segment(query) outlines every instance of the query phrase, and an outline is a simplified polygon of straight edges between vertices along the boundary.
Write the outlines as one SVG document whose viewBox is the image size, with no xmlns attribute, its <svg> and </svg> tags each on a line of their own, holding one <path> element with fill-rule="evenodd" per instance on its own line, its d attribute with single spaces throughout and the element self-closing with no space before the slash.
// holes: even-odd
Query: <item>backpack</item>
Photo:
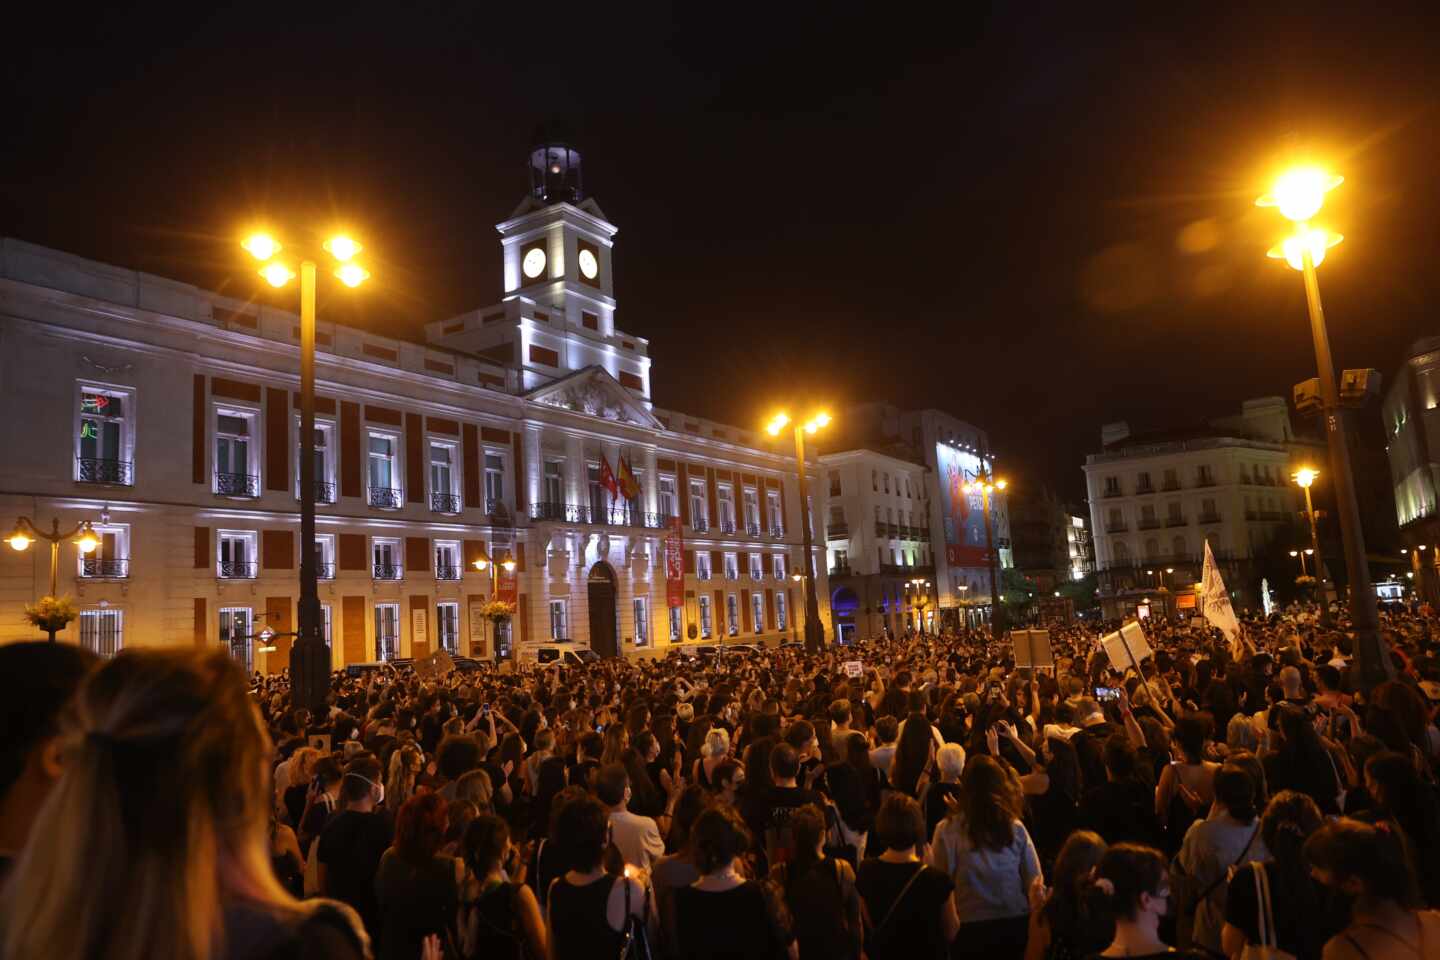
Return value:
<svg viewBox="0 0 1440 960">
<path fill-rule="evenodd" d="M 453 941 L 457 948 L 455 953 L 465 960 L 525 960 L 524 943 L 513 929 L 503 929 L 491 920 L 480 907 L 483 897 L 463 904 L 460 916 L 462 925 Z M 507 883 L 503 886 L 508 912 L 512 919 L 517 916 L 516 898 L 517 892 L 515 885 Z M 503 895 L 496 892 L 489 896 Z"/>
</svg>

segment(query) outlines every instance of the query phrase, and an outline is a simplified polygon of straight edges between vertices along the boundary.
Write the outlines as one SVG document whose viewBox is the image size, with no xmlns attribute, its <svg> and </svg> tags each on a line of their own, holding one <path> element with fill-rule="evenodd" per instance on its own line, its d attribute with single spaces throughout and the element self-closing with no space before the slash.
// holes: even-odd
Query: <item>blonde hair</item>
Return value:
<svg viewBox="0 0 1440 960">
<path fill-rule="evenodd" d="M 701 756 L 707 758 L 722 757 L 728 754 L 730 746 L 730 737 L 728 731 L 723 728 L 716 727 L 710 729 L 707 733 L 701 748 Z"/>
<path fill-rule="evenodd" d="M 397 809 L 414 794 L 416 782 L 423 766 L 424 758 L 420 749 L 414 743 L 406 743 L 393 751 L 390 758 L 388 775 L 385 782 L 385 796 L 389 809 Z"/>
<path fill-rule="evenodd" d="M 226 654 L 127 649 L 89 677 L 63 718 L 59 740 L 64 772 L 42 808 L 0 900 L 0 955 L 4 960 L 104 958 L 118 960 L 164 957 L 174 960 L 207 960 L 225 953 L 223 908 L 237 899 L 278 910 L 301 910 L 275 879 L 270 861 L 267 829 L 270 805 L 265 774 L 272 746 L 247 692 L 244 671 Z"/>
</svg>

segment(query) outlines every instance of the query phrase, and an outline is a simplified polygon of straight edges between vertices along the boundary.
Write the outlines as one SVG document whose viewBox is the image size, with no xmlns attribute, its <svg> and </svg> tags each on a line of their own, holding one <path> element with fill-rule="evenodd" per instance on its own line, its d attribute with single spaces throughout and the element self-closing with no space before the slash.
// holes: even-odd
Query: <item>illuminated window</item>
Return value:
<svg viewBox="0 0 1440 960">
<path fill-rule="evenodd" d="M 376 603 L 374 609 L 375 658 L 379 661 L 387 661 L 393 659 L 398 655 L 399 643 L 399 605 L 394 603 Z"/>
<path fill-rule="evenodd" d="M 634 631 L 634 644 L 638 647 L 649 646 L 649 607 L 647 598 L 637 597 L 633 601 Z"/>
<path fill-rule="evenodd" d="M 123 647 L 123 611 L 110 608 L 95 608 L 81 611 L 79 619 L 79 641 L 82 648 L 101 656 L 112 656 Z"/>
<path fill-rule="evenodd" d="M 134 397 L 133 392 L 81 383 L 79 387 L 79 407 L 77 415 L 75 479 L 82 482 L 130 485 L 133 481 L 133 419 Z"/>
</svg>

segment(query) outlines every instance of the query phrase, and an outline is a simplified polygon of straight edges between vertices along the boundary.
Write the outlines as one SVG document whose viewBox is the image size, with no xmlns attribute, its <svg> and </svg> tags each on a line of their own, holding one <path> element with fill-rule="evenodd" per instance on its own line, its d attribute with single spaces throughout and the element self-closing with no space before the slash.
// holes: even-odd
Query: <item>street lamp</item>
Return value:
<svg viewBox="0 0 1440 960">
<path fill-rule="evenodd" d="M 799 495 L 801 512 L 804 559 L 802 569 L 805 585 L 806 619 L 805 626 L 805 643 L 807 652 L 817 653 L 824 647 L 824 632 L 819 620 L 818 600 L 816 594 L 808 488 L 805 466 L 804 437 L 807 433 L 813 435 L 831 422 L 830 414 L 820 411 L 804 424 L 794 423 L 794 438 L 796 453 Z M 786 413 L 780 411 L 766 424 L 765 431 L 773 437 L 778 437 L 780 433 L 791 421 Z"/>
<path fill-rule="evenodd" d="M 89 555 L 101 543 L 90 521 L 83 521 L 68 531 L 61 533 L 58 519 L 52 518 L 51 530 L 47 532 L 39 529 L 29 517 L 18 517 L 14 527 L 6 539 L 13 550 L 23 553 L 37 538 L 49 541 L 51 549 L 50 566 L 49 597 L 53 598 L 57 595 L 58 559 L 61 540 L 70 540 L 82 555 Z M 51 643 L 56 640 L 53 630 L 50 634 Z"/>
<path fill-rule="evenodd" d="M 491 598 L 496 600 L 498 593 L 498 581 L 499 571 L 503 568 L 506 573 L 513 573 L 518 565 L 508 549 L 498 563 L 492 561 L 488 554 L 482 549 L 478 557 L 473 560 L 472 564 L 476 570 L 482 573 L 489 571 L 491 583 Z M 494 655 L 498 663 L 499 658 L 498 636 L 497 635 Z M 510 650 L 513 657 L 513 643 Z"/>
<path fill-rule="evenodd" d="M 1298 557 L 1302 572 L 1301 576 L 1309 576 L 1306 564 L 1306 556 L 1313 556 L 1314 552 L 1312 548 L 1307 548 L 1302 551 L 1298 550 L 1290 550 L 1289 554 L 1293 559 Z"/>
<path fill-rule="evenodd" d="M 300 593 L 298 604 L 298 628 L 290 656 L 292 704 L 307 707 L 317 716 L 326 706 L 331 658 L 322 635 L 322 614 L 318 591 L 318 572 L 314 548 L 316 489 L 314 454 L 315 413 L 316 261 L 306 256 L 300 263 L 300 372 L 301 376 L 300 491 L 301 510 Z M 286 263 L 276 258 L 284 247 L 270 234 L 261 232 L 248 236 L 240 245 L 263 265 L 257 271 L 272 287 L 281 288 L 297 275 Z M 353 238 L 341 234 L 324 242 L 323 247 L 338 264 L 333 274 L 348 287 L 356 287 L 370 275 L 353 258 L 363 249 Z"/>
<path fill-rule="evenodd" d="M 991 604 L 991 620 L 992 638 L 997 638 L 1004 627 L 1004 615 L 999 598 L 997 568 L 997 556 L 993 542 L 993 530 L 990 506 L 990 496 L 992 492 L 1003 491 L 1008 487 L 1008 481 L 1004 479 L 995 479 L 989 472 L 982 472 L 972 481 L 965 484 L 963 490 L 966 494 L 981 493 L 990 580 Z"/>
<path fill-rule="evenodd" d="M 1379 634 L 1377 604 L 1369 572 L 1343 417 L 1315 268 L 1324 260 L 1326 251 L 1341 241 L 1341 236 L 1311 225 L 1310 220 L 1322 208 L 1325 194 L 1341 184 L 1344 178 L 1310 166 L 1287 171 L 1275 183 L 1271 192 L 1255 201 L 1261 207 L 1273 206 L 1296 225 L 1293 234 L 1267 252 L 1271 258 L 1284 258 L 1291 267 L 1302 272 L 1318 371 L 1322 406 L 1349 582 L 1351 623 L 1357 637 L 1356 651 L 1362 686 L 1365 691 L 1394 675 L 1387 646 Z"/>
<path fill-rule="evenodd" d="M 1312 502 L 1311 488 L 1319 473 L 1318 469 L 1307 465 L 1296 470 L 1292 475 L 1292 479 L 1304 492 L 1307 518 L 1312 544 L 1307 553 L 1315 557 L 1316 578 L 1320 605 L 1320 623 L 1325 626 L 1329 626 L 1331 621 L 1326 597 L 1323 586 L 1322 569 L 1323 558 L 1319 551 L 1316 517 Z"/>
</svg>

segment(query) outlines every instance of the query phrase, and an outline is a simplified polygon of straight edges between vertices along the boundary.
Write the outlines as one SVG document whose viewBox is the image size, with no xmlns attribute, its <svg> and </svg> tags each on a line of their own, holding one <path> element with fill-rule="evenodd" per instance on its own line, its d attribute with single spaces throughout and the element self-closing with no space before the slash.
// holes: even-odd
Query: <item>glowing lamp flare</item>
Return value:
<svg viewBox="0 0 1440 960">
<path fill-rule="evenodd" d="M 512 572 L 516 569 L 517 563 L 511 556 L 507 555 L 501 562 L 500 565 L 507 573 Z"/>
<path fill-rule="evenodd" d="M 1318 470 L 1308 467 L 1298 469 L 1292 477 L 1298 485 L 1303 488 L 1308 488 L 1311 486 L 1318 475 Z"/>
<path fill-rule="evenodd" d="M 488 560 L 483 558 L 478 558 L 473 561 L 473 565 L 477 571 L 482 571 L 486 570 L 489 564 Z"/>
<path fill-rule="evenodd" d="M 1286 218 L 1296 222 L 1305 222 L 1315 215 L 1323 205 L 1325 194 L 1342 183 L 1344 178 L 1314 167 L 1303 167 L 1290 170 L 1280 176 L 1270 192 L 1257 199 L 1256 205 L 1263 207 L 1277 207 Z"/>
<path fill-rule="evenodd" d="M 241 246 L 259 261 L 267 261 L 274 257 L 282 249 L 280 244 L 270 235 L 263 233 L 256 233 L 248 237 L 242 242 Z"/>
<path fill-rule="evenodd" d="M 766 432 L 772 436 L 778 436 L 780 432 L 790 421 L 788 415 L 784 413 L 777 413 L 769 422 L 765 427 Z"/>
<path fill-rule="evenodd" d="M 271 262 L 260 269 L 259 274 L 273 287 L 278 288 L 282 287 L 295 277 L 295 273 L 283 263 Z"/>
<path fill-rule="evenodd" d="M 323 245 L 324 249 L 339 261 L 348 262 L 362 250 L 362 246 L 351 237 L 344 235 L 338 235 L 327 240 Z"/>
<path fill-rule="evenodd" d="M 7 541 L 13 550 L 20 551 L 24 551 L 34 542 L 32 537 L 27 534 L 24 529 L 17 525 L 7 537 Z"/>
<path fill-rule="evenodd" d="M 352 263 L 344 263 L 336 270 L 334 275 L 343 283 L 352 288 L 357 287 L 370 277 L 370 273 L 358 264 Z"/>
<path fill-rule="evenodd" d="M 1305 253 L 1309 254 L 1313 266 L 1318 267 L 1324 260 L 1328 249 L 1337 245 L 1343 240 L 1343 236 L 1320 228 L 1303 228 L 1273 247 L 1267 253 L 1268 258 L 1283 259 L 1295 270 L 1303 272 Z"/>
<path fill-rule="evenodd" d="M 75 541 L 74 541 L 79 551 L 83 554 L 88 554 L 94 551 L 99 545 L 100 541 L 88 522 L 87 522 L 81 530 Z"/>
</svg>

